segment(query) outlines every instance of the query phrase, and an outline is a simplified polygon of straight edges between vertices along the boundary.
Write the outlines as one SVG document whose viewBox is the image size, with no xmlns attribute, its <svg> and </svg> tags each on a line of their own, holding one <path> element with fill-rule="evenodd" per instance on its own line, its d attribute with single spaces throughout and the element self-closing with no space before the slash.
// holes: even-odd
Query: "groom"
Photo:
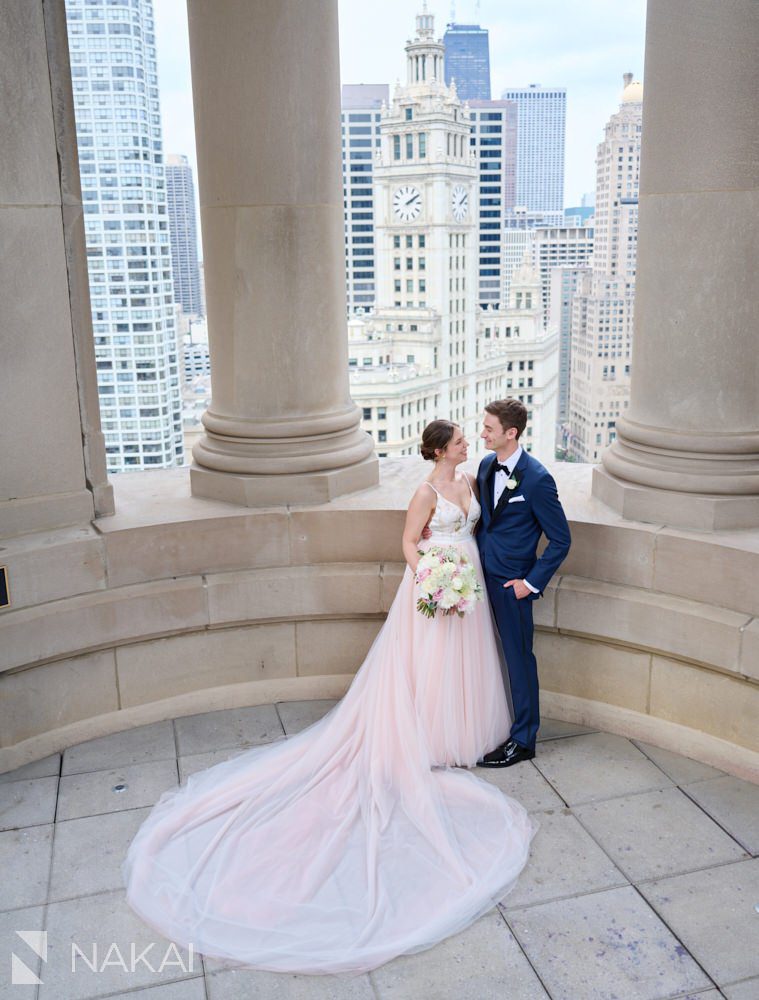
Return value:
<svg viewBox="0 0 759 1000">
<path fill-rule="evenodd" d="M 481 460 L 477 477 L 482 513 L 477 538 L 487 589 L 499 632 L 508 669 L 514 716 L 509 740 L 484 756 L 479 767 L 506 767 L 535 757 L 535 743 L 540 721 L 537 665 L 533 650 L 533 625 L 532 602 L 538 599 L 569 551 L 571 541 L 569 527 L 558 497 L 555 481 L 543 465 L 520 446 L 519 439 L 527 424 L 527 409 L 518 399 L 510 398 L 489 403 L 485 408 L 482 437 L 488 450 L 494 453 Z M 535 554 L 541 534 L 546 534 L 549 543 L 540 558 Z"/>
</svg>

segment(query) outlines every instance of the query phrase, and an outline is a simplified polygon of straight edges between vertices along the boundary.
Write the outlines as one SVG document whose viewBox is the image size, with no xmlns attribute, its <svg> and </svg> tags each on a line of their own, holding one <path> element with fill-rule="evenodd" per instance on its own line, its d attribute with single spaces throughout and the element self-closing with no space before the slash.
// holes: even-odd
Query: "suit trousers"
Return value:
<svg viewBox="0 0 759 1000">
<path fill-rule="evenodd" d="M 523 747 L 534 749 L 540 723 L 537 663 L 533 650 L 533 600 L 529 598 L 517 599 L 513 587 L 503 588 L 504 580 L 488 579 L 486 584 L 497 625 L 508 670 L 514 716 L 510 737 Z"/>
</svg>

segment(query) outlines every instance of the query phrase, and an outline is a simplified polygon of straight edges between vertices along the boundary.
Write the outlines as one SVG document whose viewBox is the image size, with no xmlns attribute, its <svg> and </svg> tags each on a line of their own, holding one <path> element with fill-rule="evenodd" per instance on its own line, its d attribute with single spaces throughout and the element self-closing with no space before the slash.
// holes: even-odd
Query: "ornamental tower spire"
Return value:
<svg viewBox="0 0 759 1000">
<path fill-rule="evenodd" d="M 414 40 L 408 40 L 405 50 L 407 54 L 407 86 L 412 87 L 422 84 L 428 84 L 433 81 L 444 84 L 444 45 L 439 38 L 436 42 L 434 35 L 434 15 L 428 13 L 426 1 L 421 13 L 416 16 L 416 34 Z"/>
</svg>

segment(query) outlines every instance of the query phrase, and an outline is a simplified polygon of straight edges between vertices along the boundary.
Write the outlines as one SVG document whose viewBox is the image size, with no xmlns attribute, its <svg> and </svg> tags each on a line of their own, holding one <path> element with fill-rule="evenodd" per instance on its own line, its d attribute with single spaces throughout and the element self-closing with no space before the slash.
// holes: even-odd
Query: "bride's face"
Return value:
<svg viewBox="0 0 759 1000">
<path fill-rule="evenodd" d="M 452 464 L 457 465 L 467 460 L 468 444 L 461 429 L 457 427 L 450 441 L 446 447 L 444 455 L 444 459 Z"/>
</svg>

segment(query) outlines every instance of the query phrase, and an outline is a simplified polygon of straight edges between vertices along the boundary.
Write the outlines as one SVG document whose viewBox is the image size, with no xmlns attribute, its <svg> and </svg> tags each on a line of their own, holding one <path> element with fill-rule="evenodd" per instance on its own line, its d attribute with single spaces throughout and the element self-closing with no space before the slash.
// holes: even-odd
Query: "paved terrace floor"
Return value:
<svg viewBox="0 0 759 1000">
<path fill-rule="evenodd" d="M 119 867 L 131 838 L 161 792 L 189 775 L 247 747 L 298 731 L 321 716 L 333 702 L 296 702 L 216 712 L 154 724 L 82 744 L 0 777 L 0 997 L 48 1000 L 126 996 L 141 1000 L 439 1000 L 540 1000 L 576 1000 L 681 998 L 759 1000 L 759 788 L 697 762 L 624 738 L 546 719 L 536 759 L 507 770 L 477 772 L 523 802 L 541 823 L 529 864 L 512 894 L 471 928 L 427 952 L 395 960 L 370 974 L 352 977 L 310 977 L 252 972 L 195 957 L 194 965 L 141 924 L 124 902 Z M 47 929 L 48 959 L 43 964 L 14 932 Z M 11 985 L 11 951 L 42 977 L 41 985 Z M 93 960 L 93 941 L 100 945 L 94 973 L 81 960 L 71 973 L 72 941 Z M 155 941 L 146 961 L 131 971 L 130 942 L 140 950 Z"/>
</svg>

